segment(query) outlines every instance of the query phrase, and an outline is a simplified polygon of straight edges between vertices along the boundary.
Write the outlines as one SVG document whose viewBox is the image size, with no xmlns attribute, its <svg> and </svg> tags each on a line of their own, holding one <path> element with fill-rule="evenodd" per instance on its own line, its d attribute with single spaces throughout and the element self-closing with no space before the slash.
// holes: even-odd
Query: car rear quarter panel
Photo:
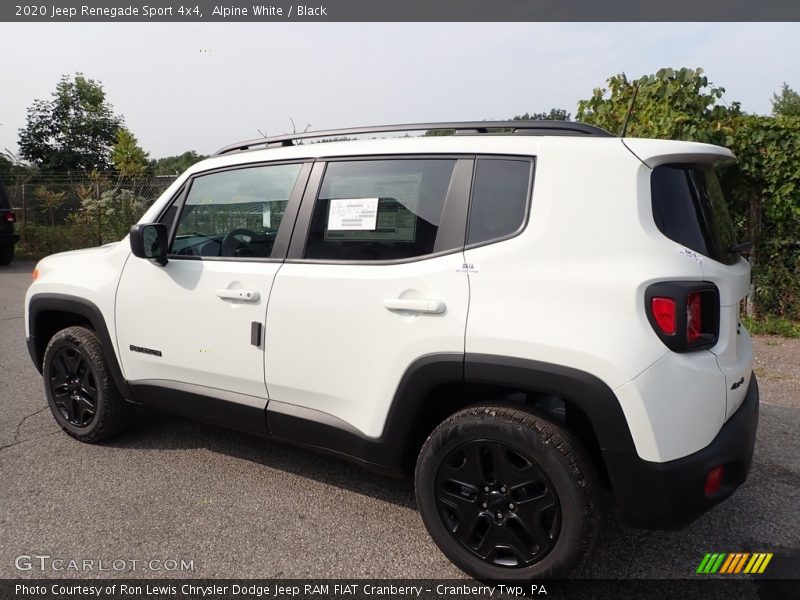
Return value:
<svg viewBox="0 0 800 600">
<path fill-rule="evenodd" d="M 466 353 L 508 355 L 576 368 L 598 377 L 615 392 L 663 359 L 669 352 L 653 331 L 645 315 L 644 290 L 650 283 L 663 280 L 703 280 L 701 264 L 684 255 L 656 229 L 651 217 L 649 183 L 650 170 L 619 141 L 598 153 L 588 144 L 569 144 L 569 140 L 552 140 L 537 161 L 529 226 L 519 237 L 465 251 L 467 261 L 475 266 L 470 278 L 470 308 L 466 338 Z M 648 460 L 661 461 L 699 449 L 712 440 L 721 427 L 725 415 L 724 378 L 710 353 L 704 352 L 692 365 L 708 378 L 702 390 L 715 389 L 714 395 L 698 400 L 694 395 L 667 404 L 659 394 L 657 404 L 646 402 L 647 389 L 640 394 L 617 394 L 640 456 Z M 680 440 L 665 454 L 658 441 L 669 438 Z M 658 385 L 671 386 L 668 380 L 660 376 Z M 670 369 L 667 376 L 677 376 L 681 369 Z M 691 425 L 688 431 L 680 431 L 681 424 Z"/>
</svg>

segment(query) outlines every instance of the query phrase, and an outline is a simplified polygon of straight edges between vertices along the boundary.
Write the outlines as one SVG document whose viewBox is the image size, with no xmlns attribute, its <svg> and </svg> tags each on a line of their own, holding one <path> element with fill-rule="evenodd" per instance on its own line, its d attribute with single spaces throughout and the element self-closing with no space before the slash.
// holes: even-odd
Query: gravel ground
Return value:
<svg viewBox="0 0 800 600">
<path fill-rule="evenodd" d="M 380 477 L 335 459 L 164 415 L 147 415 L 130 431 L 110 444 L 92 446 L 78 443 L 61 432 L 46 407 L 40 377 L 29 360 L 24 341 L 23 298 L 33 264 L 18 262 L 0 269 L 0 495 L 0 577 L 80 576 L 76 573 L 15 569 L 17 555 L 43 554 L 70 559 L 192 560 L 195 570 L 186 572 L 126 570 L 120 576 L 265 577 L 391 577 L 458 578 L 464 576 L 441 555 L 426 533 L 417 512 L 410 483 Z M 610 515 L 592 560 L 576 575 L 589 578 L 690 577 L 705 552 L 751 550 L 777 553 L 770 575 L 800 577 L 800 340 L 762 337 L 755 341 L 762 400 L 760 425 L 754 465 L 748 482 L 731 498 L 680 532 L 654 532 L 625 529 Z"/>
</svg>

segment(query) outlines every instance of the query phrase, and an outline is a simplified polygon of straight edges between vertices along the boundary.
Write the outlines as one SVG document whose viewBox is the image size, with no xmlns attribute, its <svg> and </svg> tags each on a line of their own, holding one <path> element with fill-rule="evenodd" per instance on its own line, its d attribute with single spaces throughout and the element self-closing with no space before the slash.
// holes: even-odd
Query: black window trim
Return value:
<svg viewBox="0 0 800 600">
<path fill-rule="evenodd" d="M 307 185 L 314 161 L 313 157 L 312 158 L 288 159 L 236 164 L 199 171 L 190 175 L 158 215 L 156 222 L 160 221 L 172 206 L 176 206 L 176 214 L 168 237 L 170 249 L 174 240 L 183 208 L 191 190 L 191 186 L 196 178 L 207 175 L 244 169 L 289 164 L 300 164 L 301 168 L 287 203 L 282 222 L 291 223 L 291 227 L 286 228 L 280 227 L 272 252 L 273 256 L 267 257 L 217 257 L 168 254 L 167 259 L 174 260 L 217 261 L 244 262 L 277 263 L 284 263 L 296 222 L 299 206 Z"/>
<path fill-rule="evenodd" d="M 532 200 L 536 168 L 536 156 L 531 155 L 480 154 L 475 156 L 475 168 L 470 188 L 469 201 L 469 211 L 465 233 L 465 242 L 468 238 L 470 220 L 472 215 L 473 199 L 473 195 L 475 188 L 475 178 L 477 174 L 477 166 L 479 160 L 513 160 L 523 162 L 528 162 L 530 165 L 528 187 L 526 194 L 525 211 L 524 217 L 520 226 L 514 231 L 508 234 L 465 245 L 464 250 L 470 250 L 512 239 L 520 235 L 527 227 L 530 220 L 530 216 L 532 208 Z"/>
<path fill-rule="evenodd" d="M 318 158 L 312 171 L 295 224 L 295 230 L 285 262 L 291 264 L 313 264 L 383 266 L 412 263 L 463 252 L 467 222 L 469 200 L 474 175 L 475 161 L 475 153 L 451 153 L 427 154 L 397 154 L 351 155 Z M 441 221 L 434 246 L 434 250 L 438 246 L 443 235 L 455 245 L 447 249 L 401 259 L 370 260 L 316 259 L 304 258 L 313 212 L 328 164 L 343 161 L 387 161 L 390 160 L 455 160 L 452 176 L 444 202 Z"/>
</svg>

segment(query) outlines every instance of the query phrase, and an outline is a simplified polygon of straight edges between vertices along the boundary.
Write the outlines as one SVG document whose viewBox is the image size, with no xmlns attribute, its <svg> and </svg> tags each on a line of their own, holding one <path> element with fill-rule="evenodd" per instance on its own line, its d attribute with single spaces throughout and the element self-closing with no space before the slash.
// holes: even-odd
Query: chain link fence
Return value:
<svg viewBox="0 0 800 600">
<path fill-rule="evenodd" d="M 110 177 L 74 177 L 66 175 L 42 176 L 26 181 L 11 181 L 6 185 L 11 205 L 17 216 L 17 232 L 21 237 L 19 248 L 23 253 L 36 258 L 57 252 L 100 245 L 122 239 L 150 206 L 176 178 L 176 176 L 159 176 L 123 181 Z"/>
</svg>

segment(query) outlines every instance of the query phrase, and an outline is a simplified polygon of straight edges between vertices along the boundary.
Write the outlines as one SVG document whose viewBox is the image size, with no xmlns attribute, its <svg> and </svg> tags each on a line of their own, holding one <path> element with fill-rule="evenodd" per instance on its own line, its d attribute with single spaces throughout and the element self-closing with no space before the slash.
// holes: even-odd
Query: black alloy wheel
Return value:
<svg viewBox="0 0 800 600">
<path fill-rule="evenodd" d="M 49 341 L 44 353 L 42 369 L 45 395 L 55 420 L 68 435 L 87 443 L 96 443 L 110 438 L 119 433 L 134 420 L 136 408 L 122 396 L 117 388 L 98 336 L 93 330 L 80 326 L 71 326 L 55 333 Z"/>
<path fill-rule="evenodd" d="M 593 462 L 578 439 L 562 425 L 537 412 L 535 406 L 486 404 L 463 409 L 442 421 L 428 437 L 418 455 L 414 478 L 416 499 L 422 520 L 436 545 L 455 565 L 474 578 L 484 581 L 533 581 L 567 576 L 589 555 L 598 535 L 599 487 Z"/>
<path fill-rule="evenodd" d="M 50 388 L 54 402 L 64 419 L 73 426 L 81 428 L 87 427 L 96 416 L 98 395 L 97 384 L 97 377 L 89 361 L 77 347 L 63 346 L 56 351 L 50 364 L 49 381 Z"/>
<path fill-rule="evenodd" d="M 553 485 L 548 477 L 527 453 L 507 443 L 485 439 L 467 442 L 453 449 L 441 464 L 436 478 L 436 502 L 443 524 L 458 542 L 481 559 L 501 567 L 525 567 L 540 561 L 554 547 L 559 534 L 561 519 L 561 507 Z"/>
</svg>

